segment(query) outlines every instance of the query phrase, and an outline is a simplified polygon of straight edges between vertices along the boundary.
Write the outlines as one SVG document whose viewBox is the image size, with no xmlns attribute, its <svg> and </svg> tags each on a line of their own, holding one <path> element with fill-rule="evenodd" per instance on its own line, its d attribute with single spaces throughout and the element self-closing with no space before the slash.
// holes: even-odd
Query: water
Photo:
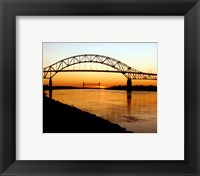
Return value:
<svg viewBox="0 0 200 176">
<path fill-rule="evenodd" d="M 65 90 L 53 90 L 52 98 L 66 104 L 74 106 L 84 111 L 91 113 L 108 120 L 111 122 L 116 123 L 130 131 L 138 133 L 157 133 L 157 92 L 137 91 L 132 91 L 132 93 L 128 93 L 122 90 L 114 90 L 92 89 L 67 89 Z M 48 94 L 48 91 L 45 92 Z"/>
</svg>

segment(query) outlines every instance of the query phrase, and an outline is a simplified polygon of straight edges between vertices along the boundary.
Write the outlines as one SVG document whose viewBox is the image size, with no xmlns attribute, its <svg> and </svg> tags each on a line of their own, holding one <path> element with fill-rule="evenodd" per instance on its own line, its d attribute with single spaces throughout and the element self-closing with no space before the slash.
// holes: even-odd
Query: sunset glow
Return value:
<svg viewBox="0 0 200 176">
<path fill-rule="evenodd" d="M 136 69 L 142 72 L 151 73 L 157 74 L 157 43 L 43 43 L 43 68 L 48 66 L 63 59 L 73 56 L 81 54 L 97 54 L 111 57 L 120 61 L 126 64 L 131 67 Z M 102 72 L 61 72 L 56 74 L 53 78 L 53 86 L 72 86 L 81 87 L 83 86 L 83 82 L 88 83 L 92 83 L 96 84 L 100 82 L 100 87 L 105 88 L 111 86 L 126 85 L 127 79 L 124 75 L 120 73 Z M 88 63 L 84 64 L 77 64 L 69 67 L 68 69 L 77 70 L 114 70 L 113 68 L 101 64 Z M 131 85 L 157 85 L 157 80 L 133 80 Z M 49 84 L 49 79 L 44 79 L 43 82 L 44 86 Z"/>
<path fill-rule="evenodd" d="M 108 133 L 157 133 L 157 47 L 158 43 L 43 43 L 43 79 L 44 101 L 43 105 L 44 109 L 44 132 L 50 133 L 54 132 L 67 133 L 97 133 L 101 132 Z"/>
</svg>

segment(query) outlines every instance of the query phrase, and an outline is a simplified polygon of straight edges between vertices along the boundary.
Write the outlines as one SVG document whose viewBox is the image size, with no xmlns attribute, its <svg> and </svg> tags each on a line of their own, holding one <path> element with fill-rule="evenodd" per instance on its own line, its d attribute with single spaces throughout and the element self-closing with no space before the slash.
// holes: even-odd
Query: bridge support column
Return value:
<svg viewBox="0 0 200 176">
<path fill-rule="evenodd" d="M 52 89 L 53 91 L 52 86 L 52 78 L 50 78 L 49 81 L 49 98 L 52 99 Z"/>
<path fill-rule="evenodd" d="M 128 77 L 127 84 L 127 92 L 131 92 L 132 90 L 132 80 L 129 78 Z"/>
</svg>

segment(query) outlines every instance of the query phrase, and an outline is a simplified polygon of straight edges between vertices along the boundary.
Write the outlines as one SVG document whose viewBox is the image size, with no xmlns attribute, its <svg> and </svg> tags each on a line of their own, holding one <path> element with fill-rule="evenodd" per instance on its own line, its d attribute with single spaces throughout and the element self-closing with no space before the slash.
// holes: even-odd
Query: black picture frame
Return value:
<svg viewBox="0 0 200 176">
<path fill-rule="evenodd" d="M 200 4 L 198 0 L 107 0 L 31 0 L 0 0 L 0 173 L 4 175 L 71 175 L 75 176 L 82 175 L 134 175 L 147 176 L 152 175 L 195 176 L 200 175 L 200 116 L 200 96 L 199 92 L 200 82 L 200 62 L 199 58 L 200 54 Z M 62 16 L 65 15 L 99 15 L 103 16 L 110 15 L 120 15 L 165 16 L 184 16 L 184 60 L 184 103 L 185 133 L 185 161 L 68 161 L 28 161 L 16 160 L 16 118 L 16 79 L 15 75 L 16 71 L 16 16 Z"/>
</svg>

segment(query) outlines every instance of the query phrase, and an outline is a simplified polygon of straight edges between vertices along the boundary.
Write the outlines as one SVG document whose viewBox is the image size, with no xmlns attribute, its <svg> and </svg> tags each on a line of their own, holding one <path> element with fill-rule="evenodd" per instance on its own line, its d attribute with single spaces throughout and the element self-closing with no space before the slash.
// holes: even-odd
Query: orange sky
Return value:
<svg viewBox="0 0 200 176">
<path fill-rule="evenodd" d="M 98 54 L 108 56 L 116 59 L 121 61 L 130 66 L 143 72 L 157 73 L 157 43 L 43 43 L 43 67 L 46 67 L 65 58 L 76 55 L 81 54 Z M 83 82 L 88 83 L 101 83 L 101 86 L 107 87 L 117 85 L 126 85 L 127 79 L 123 74 L 119 73 L 90 72 L 60 72 L 55 75 L 52 80 L 53 82 L 53 86 L 78 86 L 82 88 Z M 101 64 L 95 64 L 87 63 L 86 65 L 82 64 L 78 64 L 70 67 L 78 69 L 90 68 L 92 65 L 92 69 L 111 69 Z M 133 80 L 131 85 L 157 85 L 157 80 Z M 44 79 L 42 84 L 48 85 L 49 79 Z"/>
<path fill-rule="evenodd" d="M 126 85 L 127 78 L 122 74 L 120 73 L 106 73 L 84 72 L 85 73 L 77 72 L 70 73 L 68 72 L 63 72 L 65 73 L 60 73 L 55 75 L 52 80 L 53 80 L 53 86 L 75 86 L 82 87 L 83 82 L 86 83 L 99 83 L 100 81 L 101 86 L 103 86 L 107 87 L 117 85 Z M 132 85 L 157 85 L 157 81 L 155 80 L 132 80 Z M 48 85 L 49 80 L 48 79 L 44 79 L 44 81 L 43 81 L 45 85 Z"/>
</svg>

